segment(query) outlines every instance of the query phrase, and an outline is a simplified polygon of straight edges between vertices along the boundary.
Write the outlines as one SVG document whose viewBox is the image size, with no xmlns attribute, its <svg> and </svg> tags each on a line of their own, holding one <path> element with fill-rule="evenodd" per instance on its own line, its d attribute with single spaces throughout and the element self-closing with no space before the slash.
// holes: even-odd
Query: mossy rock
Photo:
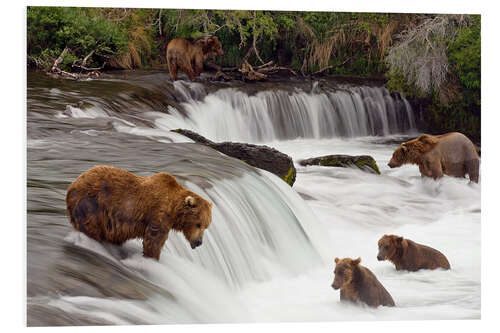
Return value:
<svg viewBox="0 0 500 333">
<path fill-rule="evenodd" d="M 380 174 L 380 171 L 373 157 L 366 155 L 355 156 L 345 155 L 328 155 L 324 156 L 312 158 L 299 161 L 299 164 L 303 166 L 315 165 L 333 167 L 356 167 L 364 171 L 373 173 Z"/>
<path fill-rule="evenodd" d="M 293 186 L 294 183 L 296 178 L 296 170 L 293 164 L 293 162 L 291 162 L 290 165 L 290 167 L 287 173 L 282 179 L 291 186 Z"/>
</svg>

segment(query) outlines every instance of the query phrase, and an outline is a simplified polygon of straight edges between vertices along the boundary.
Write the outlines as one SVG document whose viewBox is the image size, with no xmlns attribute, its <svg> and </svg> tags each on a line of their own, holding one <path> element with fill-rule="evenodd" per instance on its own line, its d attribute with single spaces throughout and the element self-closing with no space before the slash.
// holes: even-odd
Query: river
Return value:
<svg viewBox="0 0 500 333">
<path fill-rule="evenodd" d="M 417 135 L 413 113 L 407 101 L 373 82 L 365 83 L 323 79 L 318 81 L 275 81 L 258 84 L 169 81 L 166 73 L 151 71 L 125 72 L 104 75 L 98 80 L 76 82 L 52 79 L 40 73 L 28 73 L 27 109 L 27 318 L 29 326 L 136 324 L 321 321 L 362 320 L 479 319 L 481 310 L 480 240 L 481 222 L 481 185 L 446 176 L 439 180 L 422 179 L 415 165 L 392 169 L 386 165 L 398 143 Z M 65 189 L 80 173 L 97 164 L 117 166 L 143 176 L 169 171 L 183 185 L 213 202 L 213 219 L 202 246 L 192 251 L 181 234 L 171 233 L 159 262 L 143 257 L 140 240 L 132 240 L 119 247 L 95 242 L 72 228 L 65 214 Z M 296 183 L 291 187 L 274 175 L 223 155 L 170 131 L 176 128 L 191 129 L 215 141 L 249 142 L 271 146 L 291 156 L 297 168 Z M 397 306 L 393 308 L 373 308 L 339 302 L 339 292 L 331 288 L 335 257 L 362 257 L 362 263 L 372 271 L 391 294 Z M 451 271 L 396 272 L 391 263 L 377 261 L 377 241 L 383 234 L 397 234 L 440 250 L 450 260 Z M 301 159 L 328 154 L 371 155 L 377 162 L 382 175 L 369 174 L 354 168 L 301 167 L 297 162 Z"/>
</svg>

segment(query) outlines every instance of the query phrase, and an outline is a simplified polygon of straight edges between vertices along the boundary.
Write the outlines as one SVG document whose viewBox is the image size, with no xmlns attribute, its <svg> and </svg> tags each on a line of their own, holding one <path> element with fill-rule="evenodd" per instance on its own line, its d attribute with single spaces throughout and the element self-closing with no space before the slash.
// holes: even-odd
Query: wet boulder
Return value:
<svg viewBox="0 0 500 333">
<path fill-rule="evenodd" d="M 176 129 L 172 131 L 183 135 L 198 143 L 208 146 L 228 156 L 239 159 L 252 166 L 258 168 L 268 171 L 276 175 L 292 186 L 295 181 L 296 175 L 296 170 L 291 157 L 273 148 L 263 145 L 257 145 L 245 143 L 231 142 L 224 142 L 216 143 L 192 131 L 183 129 Z"/>
<path fill-rule="evenodd" d="M 380 174 L 380 171 L 373 157 L 366 155 L 355 156 L 345 155 L 328 155 L 324 156 L 306 159 L 299 161 L 299 164 L 303 166 L 316 165 L 322 166 L 337 167 L 356 167 L 364 171 L 373 173 Z"/>
</svg>

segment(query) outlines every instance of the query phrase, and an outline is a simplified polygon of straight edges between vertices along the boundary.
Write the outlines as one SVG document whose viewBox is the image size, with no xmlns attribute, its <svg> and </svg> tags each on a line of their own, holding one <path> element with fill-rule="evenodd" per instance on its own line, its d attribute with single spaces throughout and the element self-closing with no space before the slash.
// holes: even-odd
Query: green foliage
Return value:
<svg viewBox="0 0 500 333">
<path fill-rule="evenodd" d="M 70 64 L 77 59 L 82 59 L 93 50 L 95 54 L 94 60 L 100 63 L 104 59 L 123 50 L 127 41 L 126 32 L 117 25 L 102 17 L 96 16 L 92 8 L 58 7 L 27 7 L 27 37 L 28 55 L 32 57 L 39 57 L 47 68 L 57 58 L 64 48 L 68 47 L 70 51 L 62 63 L 63 69 L 69 69 Z"/>
<path fill-rule="evenodd" d="M 414 85 L 409 83 L 407 79 L 399 71 L 395 71 L 390 74 L 388 80 L 385 85 L 387 89 L 391 92 L 400 92 L 404 97 L 409 98 L 422 98 L 426 95 L 421 91 Z"/>
<path fill-rule="evenodd" d="M 456 75 L 465 89 L 466 93 L 464 97 L 467 103 L 473 103 L 479 106 L 480 102 L 481 74 L 481 23 L 479 15 L 473 15 L 470 27 L 466 27 L 459 30 L 457 36 L 450 44 L 448 51 L 448 56 L 452 73 Z"/>
<path fill-rule="evenodd" d="M 377 31 L 396 17 L 392 14 L 363 13 L 308 12 L 233 10 L 134 9 L 111 8 L 34 7 L 28 7 L 28 56 L 41 59 L 49 66 L 65 47 L 69 47 L 71 55 L 80 60 L 92 50 L 96 48 L 95 63 L 101 63 L 106 59 L 114 60 L 113 65 L 127 67 L 132 66 L 164 63 L 164 53 L 167 42 L 175 37 L 196 38 L 211 34 L 217 35 L 223 44 L 226 57 L 218 59 L 219 64 L 225 66 L 238 66 L 254 43 L 263 61 L 274 60 L 282 65 L 306 72 L 319 70 L 319 62 L 335 67 L 334 73 L 344 75 L 358 75 L 367 76 L 383 71 L 381 56 L 367 48 L 366 39 L 378 50 Z M 257 57 L 254 53 L 248 60 L 252 63 L 258 63 Z M 303 67 L 304 62 L 312 57 L 311 66 Z"/>
</svg>

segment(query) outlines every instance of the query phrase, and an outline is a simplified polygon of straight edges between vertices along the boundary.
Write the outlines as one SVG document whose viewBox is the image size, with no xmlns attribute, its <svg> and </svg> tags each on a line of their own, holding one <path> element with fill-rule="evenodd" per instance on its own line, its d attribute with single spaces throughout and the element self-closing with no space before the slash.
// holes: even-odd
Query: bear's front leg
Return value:
<svg viewBox="0 0 500 333">
<path fill-rule="evenodd" d="M 429 166 L 430 170 L 431 177 L 435 180 L 442 177 L 443 175 L 443 170 L 441 162 L 438 160 L 436 161 L 432 162 L 431 161 Z"/>
<path fill-rule="evenodd" d="M 153 223 L 146 228 L 145 233 L 143 240 L 143 255 L 146 257 L 150 257 L 159 260 L 160 255 L 164 245 L 168 237 L 169 230 L 165 230 L 158 225 Z"/>
<path fill-rule="evenodd" d="M 340 300 L 344 301 L 348 300 L 346 294 L 345 290 L 341 289 L 340 292 Z"/>
</svg>

